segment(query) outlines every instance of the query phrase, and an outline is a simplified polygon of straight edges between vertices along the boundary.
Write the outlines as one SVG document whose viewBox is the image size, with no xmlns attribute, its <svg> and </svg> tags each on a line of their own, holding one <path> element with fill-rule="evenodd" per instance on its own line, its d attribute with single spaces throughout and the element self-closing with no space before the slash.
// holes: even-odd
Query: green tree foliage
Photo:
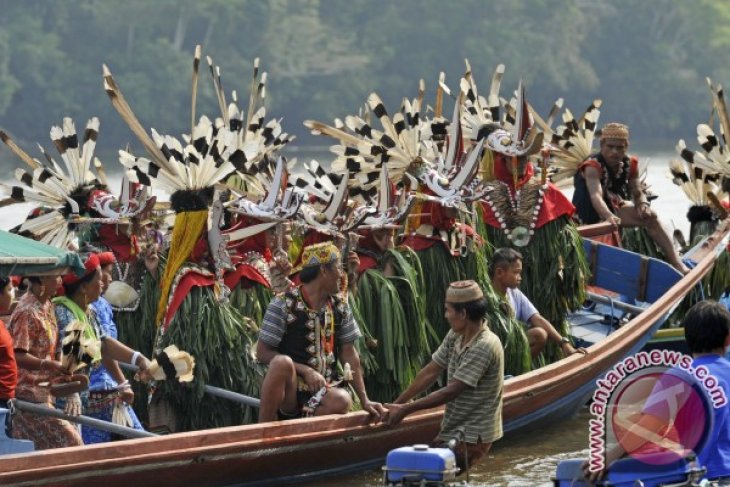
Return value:
<svg viewBox="0 0 730 487">
<path fill-rule="evenodd" d="M 602 120 L 616 119 L 630 123 L 636 141 L 649 141 L 669 150 L 677 137 L 691 138 L 695 124 L 708 118 L 710 101 L 703 79 L 706 75 L 721 83 L 730 75 L 727 47 L 730 43 L 730 8 L 725 2 L 664 0 L 641 1 L 631 0 L 461 0 L 455 3 L 438 0 L 173 0 L 145 1 L 79 0 L 59 2 L 48 0 L 0 1 L 0 125 L 29 147 L 34 140 L 48 144 L 49 126 L 70 115 L 80 124 L 93 115 L 102 119 L 100 150 L 110 153 L 134 140 L 111 106 L 102 88 L 101 64 L 108 64 L 143 124 L 173 135 L 188 131 L 191 62 L 194 46 L 200 43 L 222 70 L 224 88 L 246 98 L 253 58 L 260 57 L 262 68 L 270 73 L 266 100 L 271 115 L 284 118 L 285 130 L 299 134 L 301 144 L 322 144 L 321 140 L 309 137 L 300 122 L 307 117 L 328 121 L 357 110 L 371 91 L 377 91 L 389 106 L 396 107 L 404 96 L 414 97 L 420 78 L 426 80 L 427 100 L 432 104 L 439 72 L 445 71 L 447 84 L 456 89 L 468 57 L 481 88 L 486 91 L 493 68 L 501 62 L 507 65 L 502 94 L 507 96 L 520 78 L 525 80 L 531 102 L 543 112 L 560 96 L 577 112 L 597 97 L 604 99 Z M 215 115 L 217 111 L 204 61 L 198 112 Z"/>
</svg>

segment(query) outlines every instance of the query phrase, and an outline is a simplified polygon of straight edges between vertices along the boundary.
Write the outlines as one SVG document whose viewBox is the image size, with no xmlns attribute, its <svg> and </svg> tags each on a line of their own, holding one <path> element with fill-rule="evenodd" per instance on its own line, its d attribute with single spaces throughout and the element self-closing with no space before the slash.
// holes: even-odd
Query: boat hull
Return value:
<svg viewBox="0 0 730 487">
<path fill-rule="evenodd" d="M 299 481 L 319 476 L 338 474 L 381 464 L 388 450 L 405 445 L 430 442 L 437 434 L 443 412 L 441 408 L 415 413 L 396 427 L 369 424 L 369 417 L 365 412 L 175 434 L 166 436 L 0 457 L 0 484 L 7 487 L 76 485 L 110 487 L 178 484 L 216 486 L 239 485 L 267 485 Z M 591 346 L 587 355 L 577 354 L 505 382 L 503 418 L 505 433 L 531 426 L 541 421 L 571 414 L 589 398 L 595 387 L 595 381 L 626 356 L 639 351 L 680 301 L 712 266 L 717 255 L 727 243 L 730 228 L 726 221 L 697 254 L 698 266 L 641 314 L 612 334 L 610 338 Z"/>
</svg>

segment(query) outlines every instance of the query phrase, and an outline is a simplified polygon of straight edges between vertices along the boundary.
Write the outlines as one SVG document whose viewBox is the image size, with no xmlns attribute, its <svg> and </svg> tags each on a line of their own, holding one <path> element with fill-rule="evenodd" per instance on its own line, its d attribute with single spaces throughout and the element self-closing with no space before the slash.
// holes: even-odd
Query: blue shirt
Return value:
<svg viewBox="0 0 730 487">
<path fill-rule="evenodd" d="M 508 288 L 506 294 L 510 304 L 515 312 L 516 319 L 527 324 L 531 317 L 539 313 L 535 307 L 523 293 L 517 288 Z"/>
<path fill-rule="evenodd" d="M 730 403 L 718 408 L 713 408 L 714 414 L 714 426 L 706 445 L 698 455 L 699 464 L 707 468 L 707 478 L 712 479 L 724 476 L 730 476 L 730 422 L 729 413 Z M 696 358 L 693 362 L 693 369 L 703 364 L 717 380 L 725 393 L 726 397 L 730 400 L 730 362 L 718 355 L 707 355 Z"/>
<path fill-rule="evenodd" d="M 113 320 L 113 314 L 111 306 L 105 298 L 100 297 L 90 305 L 96 318 L 96 320 L 103 336 L 117 339 L 117 331 L 116 326 Z M 115 389 L 118 384 L 112 377 L 107 369 L 100 363 L 99 366 L 92 368 L 90 375 L 90 381 L 89 390 L 93 391 L 110 390 Z"/>
</svg>

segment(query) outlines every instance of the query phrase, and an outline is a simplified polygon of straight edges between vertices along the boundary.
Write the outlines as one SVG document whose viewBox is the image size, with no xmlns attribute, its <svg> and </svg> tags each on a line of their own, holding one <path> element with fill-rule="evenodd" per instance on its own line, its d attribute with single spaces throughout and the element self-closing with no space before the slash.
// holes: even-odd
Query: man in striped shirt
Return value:
<svg viewBox="0 0 730 487">
<path fill-rule="evenodd" d="M 300 277 L 302 284 L 274 298 L 267 308 L 259 334 L 257 349 L 257 359 L 269 367 L 261 387 L 260 422 L 299 417 L 347 413 L 353 403 L 346 389 L 336 385 L 344 385 L 342 379 L 350 382 L 364 410 L 379 420 L 384 411 L 380 403 L 370 401 L 366 392 L 358 353 L 354 345 L 361 334 L 346 300 L 337 295 L 341 276 L 340 251 L 330 242 L 304 247 Z M 344 378 L 336 378 L 336 364 L 338 360 L 344 364 L 346 372 Z M 351 377 L 346 373 L 349 368 Z"/>
<path fill-rule="evenodd" d="M 445 303 L 445 316 L 451 328 L 444 340 L 432 357 L 432 361 L 421 370 L 412 383 L 396 400 L 394 404 L 386 404 L 386 422 L 390 425 L 398 424 L 404 417 L 416 411 L 446 404 L 440 432 L 435 440 L 435 444 L 443 444 L 454 438 L 463 440 L 456 452 L 457 463 L 462 470 L 466 467 L 465 454 L 468 454 L 468 464 L 472 465 L 488 453 L 492 443 L 502 437 L 502 404 L 504 363 L 503 348 L 497 336 L 489 330 L 485 320 L 488 305 L 482 291 L 475 281 L 459 281 L 451 284 L 447 291 Z M 446 386 L 418 400 L 410 400 L 432 386 L 441 375 L 446 369 L 448 382 Z"/>
</svg>

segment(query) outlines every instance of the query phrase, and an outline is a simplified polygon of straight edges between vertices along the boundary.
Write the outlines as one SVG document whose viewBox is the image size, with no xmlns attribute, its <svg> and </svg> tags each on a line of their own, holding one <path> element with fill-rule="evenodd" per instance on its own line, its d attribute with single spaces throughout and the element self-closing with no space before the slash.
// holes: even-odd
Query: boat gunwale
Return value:
<svg viewBox="0 0 730 487">
<path fill-rule="evenodd" d="M 179 433 L 151 438 L 124 440 L 112 443 L 55 449 L 15 455 L 0 456 L 0 481 L 5 485 L 14 479 L 79 471 L 90 464 L 116 469 L 126 465 L 141 472 L 154 454 L 163 455 L 168 459 L 181 457 L 186 465 L 194 462 L 197 457 L 225 452 L 241 454 L 301 444 L 316 438 L 317 443 L 355 436 L 365 436 L 379 430 L 389 436 L 410 429 L 425 427 L 440 422 L 444 406 L 413 413 L 396 427 L 369 424 L 369 416 L 363 411 L 350 413 L 259 424 L 253 424 Z M 604 340 L 591 346 L 587 355 L 576 354 L 549 365 L 505 381 L 504 402 L 504 415 L 507 422 L 513 412 L 521 413 L 516 418 L 533 414 L 542 407 L 541 403 L 564 391 L 571 392 L 578 389 L 574 384 L 583 384 L 589 375 L 595 377 L 614 365 L 626 352 L 629 344 L 633 344 L 686 295 L 712 267 L 718 253 L 717 247 L 730 238 L 730 220 L 726 220 L 703 244 L 699 252 L 701 259 L 693 269 L 643 312 Z"/>
</svg>

